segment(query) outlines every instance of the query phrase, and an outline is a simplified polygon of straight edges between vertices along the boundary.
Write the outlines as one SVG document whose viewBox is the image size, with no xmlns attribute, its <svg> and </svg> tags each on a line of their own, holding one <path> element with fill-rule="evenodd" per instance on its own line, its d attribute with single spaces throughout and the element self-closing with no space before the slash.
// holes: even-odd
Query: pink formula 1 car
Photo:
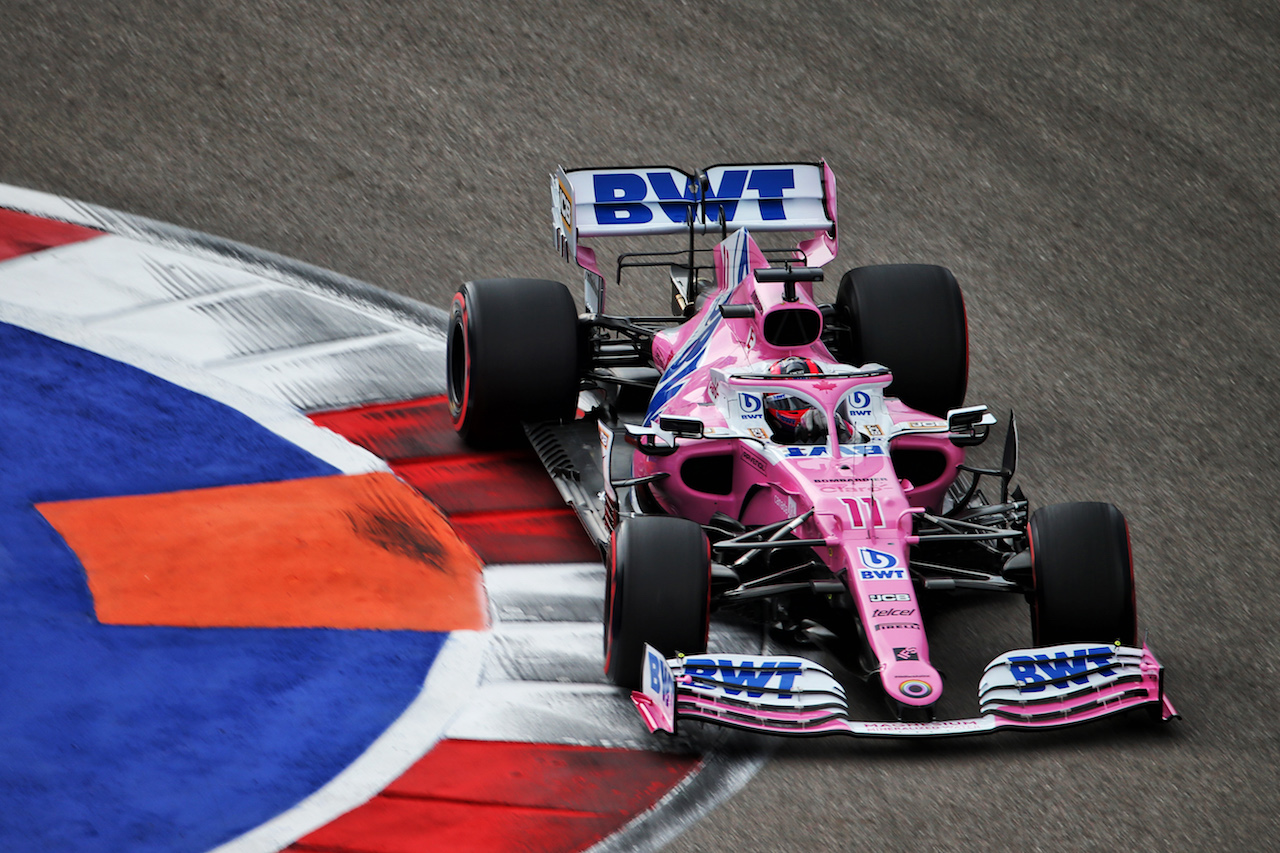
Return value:
<svg viewBox="0 0 1280 853">
<path fill-rule="evenodd" d="M 844 273 L 832 304 L 815 301 L 814 286 L 837 251 L 835 178 L 826 164 L 718 165 L 693 175 L 669 167 L 560 170 L 552 179 L 553 214 L 559 251 L 584 270 L 585 314 L 559 282 L 523 279 L 470 281 L 455 296 L 449 329 L 447 368 L 451 413 L 460 436 L 479 447 L 520 439 L 521 423 L 566 501 L 574 506 L 609 567 L 604 617 L 604 667 L 610 681 L 627 688 L 650 730 L 674 731 L 678 719 L 697 719 L 779 734 L 948 735 L 1071 724 L 1143 706 L 1164 721 L 1177 715 L 1162 689 L 1162 667 L 1138 636 L 1128 531 L 1122 513 L 1107 503 L 1065 503 L 1030 511 L 1020 488 L 1010 488 L 1016 465 L 1016 428 L 1010 414 L 1001 466 L 990 470 L 965 465 L 965 448 L 981 443 L 996 420 L 984 405 L 964 405 L 969 359 L 962 292 L 948 269 L 923 265 L 865 266 Z M 933 719 L 945 683 L 933 665 L 919 601 L 921 591 L 958 589 L 1021 594 L 1031 602 L 1032 648 L 1009 651 L 989 663 L 979 686 L 980 717 L 946 721 Z M 843 684 L 827 668 L 800 656 L 707 653 L 710 616 L 732 610 L 759 615 L 775 636 L 817 645 L 883 689 L 895 720 L 850 721 Z M 618 255 L 617 272 L 659 269 L 671 283 L 671 316 L 624 317 L 605 314 L 605 279 L 584 237 L 681 235 L 678 251 Z M 793 249 L 762 249 L 755 234 L 809 232 Z"/>
</svg>

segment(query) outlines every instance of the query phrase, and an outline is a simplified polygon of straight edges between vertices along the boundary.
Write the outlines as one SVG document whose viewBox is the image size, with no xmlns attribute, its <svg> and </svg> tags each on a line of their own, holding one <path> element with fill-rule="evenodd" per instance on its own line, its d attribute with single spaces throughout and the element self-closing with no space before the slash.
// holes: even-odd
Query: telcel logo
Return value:
<svg viewBox="0 0 1280 853">
<path fill-rule="evenodd" d="M 738 696 L 745 690 L 748 698 L 760 698 L 775 679 L 779 698 L 791 698 L 793 694 L 786 692 L 792 689 L 795 680 L 801 673 L 801 666 L 798 662 L 764 661 L 757 667 L 736 668 L 732 660 L 701 658 L 686 658 L 684 665 L 684 673 L 695 678 L 694 686 L 701 689 L 713 689 L 711 685 L 697 682 L 698 677 L 719 681 L 735 687 L 719 685 L 718 689 L 731 696 Z"/>
<path fill-rule="evenodd" d="M 1013 675 L 1020 683 L 1020 692 L 1042 692 L 1047 688 L 1058 690 L 1068 690 L 1071 685 L 1084 686 L 1089 684 L 1093 676 L 1111 677 L 1116 673 L 1109 665 L 1113 663 L 1112 649 L 1108 647 L 1075 649 L 1073 655 L 1058 651 L 1052 659 L 1046 654 L 1010 657 L 1010 668 Z"/>
</svg>

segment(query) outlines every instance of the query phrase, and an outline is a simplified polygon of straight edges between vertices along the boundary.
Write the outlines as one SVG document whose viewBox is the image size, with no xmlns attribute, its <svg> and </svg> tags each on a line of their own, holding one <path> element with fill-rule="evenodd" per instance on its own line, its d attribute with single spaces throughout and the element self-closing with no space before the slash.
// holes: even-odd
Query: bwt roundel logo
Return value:
<svg viewBox="0 0 1280 853">
<path fill-rule="evenodd" d="M 744 393 L 738 395 L 739 408 L 744 417 L 759 416 L 762 408 L 762 403 L 761 398 L 755 395 Z"/>
<path fill-rule="evenodd" d="M 871 399 L 868 393 L 861 391 L 855 391 L 846 398 L 850 409 L 867 409 L 870 405 Z"/>
<path fill-rule="evenodd" d="M 899 563 L 898 558 L 893 554 L 875 549 L 863 547 L 858 549 L 860 559 L 863 565 L 870 569 L 889 569 L 897 567 Z"/>
</svg>

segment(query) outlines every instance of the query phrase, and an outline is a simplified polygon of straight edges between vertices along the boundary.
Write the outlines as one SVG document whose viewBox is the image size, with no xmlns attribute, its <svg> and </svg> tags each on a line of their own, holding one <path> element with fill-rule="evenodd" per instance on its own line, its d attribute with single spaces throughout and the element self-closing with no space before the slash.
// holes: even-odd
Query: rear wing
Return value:
<svg viewBox="0 0 1280 853">
<path fill-rule="evenodd" d="M 812 265 L 820 266 L 830 260 L 836 253 L 836 200 L 834 175 L 825 161 L 817 163 L 714 165 L 695 175 L 669 166 L 559 170 L 551 176 L 552 216 L 557 249 L 563 258 L 599 278 L 593 250 L 579 245 L 580 238 L 622 236 L 719 233 L 722 237 L 743 227 L 755 231 L 824 232 L 800 245 Z"/>
</svg>

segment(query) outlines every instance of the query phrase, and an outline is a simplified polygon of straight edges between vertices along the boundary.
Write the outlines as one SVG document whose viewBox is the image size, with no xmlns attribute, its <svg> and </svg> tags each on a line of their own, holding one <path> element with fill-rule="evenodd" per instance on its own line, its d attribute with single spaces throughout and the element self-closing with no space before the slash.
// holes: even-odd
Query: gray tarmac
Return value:
<svg viewBox="0 0 1280 853">
<path fill-rule="evenodd" d="M 1137 568 L 1140 622 L 1167 669 L 1167 688 L 1186 719 L 1164 727 L 1128 719 L 1053 733 L 943 742 L 785 741 L 748 786 L 669 846 L 669 851 L 1022 850 L 1278 850 L 1276 664 L 1280 304 L 1280 6 L 1263 0 L 1141 3 L 703 2 L 388 3 L 327 0 L 312 2 L 101 3 L 0 1 L 0 181 L 69 196 L 267 248 L 443 307 L 463 279 L 521 274 L 578 283 L 552 250 L 547 174 L 555 167 L 828 159 L 837 175 L 843 250 L 833 269 L 880 262 L 937 262 L 952 267 L 965 290 L 972 342 L 969 401 L 1018 411 L 1023 453 L 1020 480 L 1035 503 L 1109 499 L 1128 514 Z M 968 598 L 929 604 L 934 659 L 952 677 L 944 711 L 970 715 L 977 669 L 998 652 L 1030 641 L 1021 600 Z M 618 293 L 615 310 L 656 310 L 666 298 L 659 289 Z"/>
</svg>

